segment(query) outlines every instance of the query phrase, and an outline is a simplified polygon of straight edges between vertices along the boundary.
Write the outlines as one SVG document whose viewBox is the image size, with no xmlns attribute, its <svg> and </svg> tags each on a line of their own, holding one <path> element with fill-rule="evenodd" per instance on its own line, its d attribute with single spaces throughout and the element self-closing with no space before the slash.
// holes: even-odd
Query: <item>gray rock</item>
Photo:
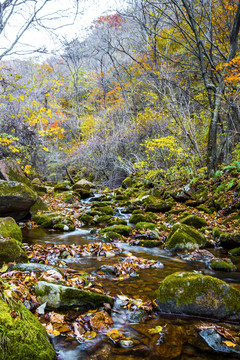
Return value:
<svg viewBox="0 0 240 360">
<path fill-rule="evenodd" d="M 45 281 L 41 281 L 36 284 L 35 289 L 35 293 L 37 297 L 40 304 L 47 302 L 47 309 L 63 309 L 76 308 L 76 307 L 85 309 L 101 307 L 104 303 L 108 303 L 113 305 L 113 300 L 110 296 L 100 294 L 71 287 L 64 286 L 46 282 Z"/>
<path fill-rule="evenodd" d="M 36 192 L 29 187 L 23 183 L 18 182 L 14 181 L 10 181 L 0 180 L 0 215 L 5 217 L 9 216 L 13 217 L 17 221 L 25 218 L 29 214 L 31 206 L 36 202 L 38 197 Z"/>
</svg>

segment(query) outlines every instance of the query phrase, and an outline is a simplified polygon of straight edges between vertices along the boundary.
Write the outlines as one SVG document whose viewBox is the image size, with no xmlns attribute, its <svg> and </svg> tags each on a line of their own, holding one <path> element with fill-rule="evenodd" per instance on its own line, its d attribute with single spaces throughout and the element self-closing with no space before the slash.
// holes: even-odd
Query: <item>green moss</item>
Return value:
<svg viewBox="0 0 240 360">
<path fill-rule="evenodd" d="M 114 240 L 121 239 L 121 235 L 113 231 L 109 231 L 104 233 L 104 238 L 107 240 Z"/>
<path fill-rule="evenodd" d="M 0 235 L 5 238 L 10 238 L 14 239 L 20 243 L 22 243 L 22 234 L 21 230 L 13 218 L 9 217 L 5 218 L 0 218 Z"/>
<path fill-rule="evenodd" d="M 113 226 L 107 227 L 101 230 L 100 233 L 101 234 L 105 233 L 111 231 L 109 232 L 114 232 L 120 234 L 124 236 L 129 236 L 130 232 L 131 234 L 132 228 L 126 225 L 116 225 L 118 226 Z"/>
<path fill-rule="evenodd" d="M 151 222 L 151 218 L 149 216 L 141 214 L 134 214 L 129 218 L 129 222 L 135 224 L 139 223 L 140 222 Z"/>
<path fill-rule="evenodd" d="M 105 215 L 97 217 L 95 221 L 96 221 L 97 224 L 105 224 L 103 223 L 109 224 L 111 222 L 112 216 L 113 215 Z"/>
<path fill-rule="evenodd" d="M 58 213 L 43 213 L 41 214 L 37 214 L 32 217 L 32 220 L 42 227 L 43 228 L 52 228 L 60 230 L 64 230 L 63 227 L 64 225 L 68 227 L 69 229 L 74 230 L 74 225 L 73 220 L 69 217 L 65 217 Z"/>
<path fill-rule="evenodd" d="M 61 182 L 63 183 L 59 183 L 54 186 L 54 192 L 58 193 L 59 192 L 63 192 L 71 190 L 71 188 L 69 184 L 67 183 Z"/>
<path fill-rule="evenodd" d="M 111 225 L 127 225 L 127 221 L 122 219 L 114 218 L 108 223 Z"/>
<path fill-rule="evenodd" d="M 164 201 L 160 201 L 160 202 L 152 204 L 149 204 L 147 205 L 145 210 L 147 211 L 156 212 L 160 212 L 164 213 L 170 211 L 173 205 L 173 204 Z"/>
<path fill-rule="evenodd" d="M 196 228 L 201 228 L 205 226 L 207 226 L 207 224 L 206 220 L 199 217 L 195 215 L 189 215 L 185 217 L 181 220 L 182 225 L 183 224 L 184 224 L 195 227 Z"/>
<path fill-rule="evenodd" d="M 85 224 L 91 224 L 93 221 L 93 216 L 87 214 L 83 214 L 79 216 L 78 217 L 77 219 Z"/>
<path fill-rule="evenodd" d="M 67 231 L 74 231 L 75 227 L 73 224 L 68 224 L 68 225 L 61 223 L 57 223 L 59 224 L 55 224 L 53 227 L 54 230 Z"/>
<path fill-rule="evenodd" d="M 213 270 L 226 271 L 230 272 L 231 271 L 236 271 L 237 269 L 237 267 L 232 263 L 230 259 L 225 260 L 217 258 L 214 258 L 214 259 L 210 261 L 210 265 Z"/>
<path fill-rule="evenodd" d="M 102 206 L 104 207 L 100 207 L 99 210 L 102 214 L 111 215 L 112 217 L 114 212 L 111 206 Z"/>
<path fill-rule="evenodd" d="M 23 262 L 28 262 L 28 257 L 25 251 L 19 245 L 16 240 L 12 239 L 0 239 L 0 262 L 1 264 L 11 262 L 16 262 L 18 263 Z"/>
<path fill-rule="evenodd" d="M 187 225 L 183 224 L 175 224 L 172 228 L 169 234 L 167 239 L 166 246 L 167 249 L 176 250 L 190 249 L 193 250 L 205 245 L 206 241 L 205 237 L 197 231 L 191 227 Z"/>
<path fill-rule="evenodd" d="M 212 212 L 212 210 L 208 208 L 202 204 L 198 206 L 197 209 L 204 212 L 204 213 L 211 214 Z"/>
<path fill-rule="evenodd" d="M 131 213 L 134 214 L 142 214 L 142 210 L 140 209 L 136 209 Z"/>
<path fill-rule="evenodd" d="M 188 313 L 199 315 L 207 315 L 215 316 L 219 318 L 224 318 L 228 316 L 228 321 L 231 318 L 240 318 L 240 292 L 223 281 L 218 279 L 193 272 L 187 272 L 185 273 L 175 273 L 168 276 L 164 279 L 159 288 L 157 294 L 157 299 L 160 304 L 160 308 L 165 309 L 167 305 L 169 309 L 176 312 L 183 311 L 183 309 Z M 181 306 L 183 305 L 195 305 L 193 306 Z"/>
<path fill-rule="evenodd" d="M 39 196 L 38 197 L 35 203 L 34 202 L 34 206 L 33 204 L 30 209 L 30 213 L 34 215 L 35 213 L 36 215 L 38 211 L 47 211 L 49 210 L 47 204 L 44 203 Z"/>
<path fill-rule="evenodd" d="M 138 244 L 140 246 L 146 247 L 149 248 L 158 247 L 162 245 L 162 242 L 161 241 L 153 240 L 140 240 Z"/>
<path fill-rule="evenodd" d="M 113 306 L 113 299 L 105 295 L 73 288 L 68 288 L 63 290 L 60 295 L 60 301 L 66 305 L 71 307 L 72 305 L 73 304 L 78 303 L 85 308 L 97 308 L 101 307 L 104 303 L 109 303 Z"/>
<path fill-rule="evenodd" d="M 153 230 L 157 228 L 156 224 L 147 222 L 140 222 L 136 224 L 136 229 L 139 230 Z"/>
<path fill-rule="evenodd" d="M 14 303 L 11 306 L 0 298 L 0 350 L 0 360 L 17 360 L 21 359 L 26 360 L 30 360 L 34 359 L 39 360 L 53 360 L 55 357 L 55 352 L 48 339 L 46 331 L 40 323 L 31 313 L 27 308 L 22 305 Z M 17 314 L 16 316 L 12 316 L 12 314 Z"/>
<path fill-rule="evenodd" d="M 233 256 L 237 256 L 240 255 L 240 247 L 236 247 L 238 248 L 231 249 L 229 252 L 229 254 Z"/>
</svg>

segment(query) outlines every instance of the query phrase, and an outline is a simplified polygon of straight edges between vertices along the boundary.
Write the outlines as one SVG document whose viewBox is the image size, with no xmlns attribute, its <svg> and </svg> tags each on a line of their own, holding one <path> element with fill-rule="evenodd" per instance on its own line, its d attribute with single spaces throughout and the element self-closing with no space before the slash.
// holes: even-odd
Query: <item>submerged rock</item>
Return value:
<svg viewBox="0 0 240 360">
<path fill-rule="evenodd" d="M 54 309 L 65 308 L 63 309 L 78 307 L 86 309 L 92 308 L 96 308 L 101 307 L 104 303 L 108 303 L 113 306 L 113 299 L 109 296 L 96 293 L 89 291 L 83 290 L 76 288 L 64 286 L 46 282 L 45 281 L 41 281 L 36 284 L 35 289 L 35 293 L 40 303 L 44 303 L 47 302 L 47 307 L 50 309 Z"/>
<path fill-rule="evenodd" d="M 166 277 L 160 285 L 157 294 L 157 301 L 160 311 L 165 313 L 193 315 L 194 316 L 209 317 L 229 321 L 240 321 L 240 292 L 223 281 L 210 276 L 206 276 L 195 272 L 178 272 Z"/>
<path fill-rule="evenodd" d="M 17 360 L 21 359 L 52 360 L 55 358 L 55 352 L 48 339 L 47 334 L 44 328 L 31 312 L 24 306 L 12 301 L 6 302 L 0 297 L 0 350 L 0 360 Z"/>
<path fill-rule="evenodd" d="M 166 248 L 170 250 L 185 250 L 183 249 L 192 250 L 199 249 L 199 247 L 203 246 L 207 243 L 205 237 L 196 230 L 189 226 L 184 224 L 175 224 L 172 228 L 168 236 L 166 243 Z"/>
</svg>

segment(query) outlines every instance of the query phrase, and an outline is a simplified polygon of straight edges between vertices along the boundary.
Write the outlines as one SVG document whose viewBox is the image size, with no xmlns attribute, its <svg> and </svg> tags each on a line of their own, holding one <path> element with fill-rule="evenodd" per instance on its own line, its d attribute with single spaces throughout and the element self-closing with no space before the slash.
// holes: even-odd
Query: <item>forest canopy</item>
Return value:
<svg viewBox="0 0 240 360">
<path fill-rule="evenodd" d="M 36 60 L 6 59 L 2 55 L 0 74 L 1 117 L 0 156 L 16 159 L 27 174 L 41 173 L 47 175 L 74 164 L 86 175 L 110 186 L 118 186 L 126 176 L 135 172 L 152 181 L 164 179 L 171 181 L 177 178 L 190 178 L 197 172 L 213 176 L 221 164 L 238 161 L 240 153 L 239 91 L 240 57 L 239 46 L 240 2 L 233 0 L 171 0 L 166 2 L 157 0 L 130 0 L 125 10 L 100 16 L 93 23 L 84 39 L 76 36 L 70 41 L 62 40 L 62 50 L 42 63 Z"/>
</svg>

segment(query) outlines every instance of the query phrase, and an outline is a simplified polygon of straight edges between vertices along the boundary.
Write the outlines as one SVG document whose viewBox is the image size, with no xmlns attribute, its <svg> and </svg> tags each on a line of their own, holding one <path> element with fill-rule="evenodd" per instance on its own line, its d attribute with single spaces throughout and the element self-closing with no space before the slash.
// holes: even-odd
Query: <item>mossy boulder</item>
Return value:
<svg viewBox="0 0 240 360">
<path fill-rule="evenodd" d="M 97 224 L 109 224 L 111 222 L 112 216 L 110 215 L 101 215 L 103 216 L 98 216 L 94 217 L 94 222 L 95 220 Z"/>
<path fill-rule="evenodd" d="M 154 213 L 159 212 L 164 213 L 170 211 L 173 205 L 174 204 L 164 201 L 159 201 L 161 202 L 156 203 L 158 202 L 147 204 L 147 205 L 145 209 L 147 211 L 153 212 Z"/>
<path fill-rule="evenodd" d="M 233 233 L 224 232 L 219 229 L 220 228 L 215 227 L 213 230 L 213 235 L 220 245 L 226 248 L 232 248 L 238 246 L 240 243 L 240 234 L 239 232 Z"/>
<path fill-rule="evenodd" d="M 100 234 L 103 234 L 107 232 L 114 232 L 124 236 L 129 236 L 132 230 L 132 228 L 126 225 L 117 225 L 115 226 L 110 226 L 105 228 L 100 231 Z"/>
<path fill-rule="evenodd" d="M 47 213 L 37 214 L 32 217 L 32 220 L 42 227 L 43 228 L 54 229 L 64 231 L 73 231 L 75 228 L 73 221 L 70 217 L 65 217 L 62 215 L 58 213 L 53 213 L 45 212 Z"/>
<path fill-rule="evenodd" d="M 157 225 L 153 223 L 147 222 L 140 222 L 136 224 L 136 229 L 139 230 L 155 230 L 157 227 Z"/>
<path fill-rule="evenodd" d="M 166 243 L 166 248 L 170 250 L 194 250 L 198 249 L 206 244 L 206 240 L 205 237 L 196 230 L 189 226 L 184 224 L 175 224 L 172 228 L 168 236 Z"/>
<path fill-rule="evenodd" d="M 158 247 L 162 245 L 162 242 L 161 241 L 153 240 L 140 240 L 138 243 L 139 246 L 141 246 L 149 248 Z"/>
<path fill-rule="evenodd" d="M 149 216 L 141 214 L 134 214 L 129 218 L 129 222 L 135 224 L 139 223 L 140 222 L 151 222 L 151 218 Z"/>
<path fill-rule="evenodd" d="M 125 178 L 122 182 L 122 188 L 124 189 L 131 188 L 133 185 L 133 181 L 131 177 L 129 177 Z"/>
<path fill-rule="evenodd" d="M 17 241 L 13 239 L 10 239 L 0 238 L 0 264 L 12 262 L 21 263 L 28 262 L 28 257 L 26 253 L 21 247 Z"/>
<path fill-rule="evenodd" d="M 10 238 L 15 239 L 18 243 L 22 243 L 22 233 L 20 227 L 19 227 L 14 219 L 10 217 L 5 217 L 7 218 L 0 218 L 0 237 L 6 238 Z"/>
<path fill-rule="evenodd" d="M 47 303 L 47 309 L 65 309 L 74 308 L 93 309 L 101 307 L 104 303 L 108 303 L 113 306 L 113 299 L 109 296 L 79 289 L 50 283 L 43 281 L 39 281 L 35 286 L 34 290 L 38 300 L 41 303 Z"/>
<path fill-rule="evenodd" d="M 210 262 L 209 264 L 210 266 L 213 270 L 224 271 L 230 272 L 238 270 L 237 269 L 237 268 L 232 262 L 230 259 L 227 259 L 213 258 Z"/>
<path fill-rule="evenodd" d="M 69 204 L 73 204 L 74 203 L 73 194 L 70 190 L 69 192 L 67 192 L 63 193 L 62 198 L 63 201 Z"/>
<path fill-rule="evenodd" d="M 77 219 L 86 225 L 94 224 L 95 222 L 93 220 L 93 216 L 90 215 L 86 213 L 83 214 L 80 215 L 80 217 L 79 215 Z"/>
<path fill-rule="evenodd" d="M 233 256 L 237 256 L 240 255 L 240 247 L 236 247 L 238 248 L 231 249 L 229 252 L 229 254 Z"/>
<path fill-rule="evenodd" d="M 113 211 L 112 207 L 108 205 L 109 206 L 106 206 L 98 207 L 98 211 L 102 214 L 109 215 L 113 216 L 114 211 Z"/>
<path fill-rule="evenodd" d="M 85 179 L 82 179 L 80 180 L 73 185 L 72 188 L 73 190 L 84 189 L 88 191 L 90 191 L 91 188 L 95 187 L 95 184 Z"/>
<path fill-rule="evenodd" d="M 121 235 L 113 231 L 109 231 L 102 234 L 103 238 L 109 241 L 121 239 Z"/>
<path fill-rule="evenodd" d="M 184 224 L 195 227 L 196 228 L 201 228 L 205 226 L 207 226 L 207 224 L 206 220 L 195 215 L 189 215 L 185 217 L 181 220 L 182 225 L 183 224 Z"/>
<path fill-rule="evenodd" d="M 70 185 L 69 184 L 64 182 L 59 182 L 61 183 L 57 183 L 54 187 L 54 191 L 55 193 L 59 193 L 67 191 L 70 191 L 71 189 Z"/>
<path fill-rule="evenodd" d="M 240 292 L 223 281 L 210 276 L 203 275 L 195 272 L 179 272 L 167 276 L 161 283 L 157 293 L 157 301 L 159 309 L 162 313 L 183 314 L 214 318 L 221 320 L 232 321 L 240 321 Z"/>
<path fill-rule="evenodd" d="M 31 207 L 36 201 L 38 197 L 37 193 L 29 187 L 23 183 L 12 181 L 8 181 L 0 180 L 0 216 L 5 217 L 9 216 L 13 217 L 17 221 L 25 218 L 30 212 Z"/>
<path fill-rule="evenodd" d="M 11 301 L 7 302 L 0 297 L 0 360 L 28 360 L 32 359 L 39 360 L 51 360 L 55 359 L 55 352 L 47 336 L 46 330 L 30 311 L 24 306 Z"/>
<path fill-rule="evenodd" d="M 114 217 L 114 219 L 113 217 L 109 223 L 111 225 L 127 225 L 127 221 L 123 219 L 121 219 Z"/>
<path fill-rule="evenodd" d="M 74 193 L 80 196 L 81 199 L 86 199 L 94 195 L 93 194 L 91 191 L 92 190 L 87 190 L 83 188 L 78 188 L 74 190 Z"/>
<path fill-rule="evenodd" d="M 0 179 L 22 183 L 26 185 L 35 192 L 34 186 L 33 185 L 30 181 L 25 175 L 21 169 L 18 163 L 14 160 L 11 160 L 4 159 L 0 160 Z M 35 203 L 31 206 L 30 213 L 33 214 L 37 213 L 37 211 L 41 210 L 46 211 L 48 210 L 47 205 L 43 203 L 43 202 L 39 196 L 37 196 L 37 199 Z M 21 220 L 22 218 L 17 219 L 16 217 L 16 220 Z M 11 216 L 13 215 L 8 214 Z"/>
<path fill-rule="evenodd" d="M 46 194 L 47 194 L 47 187 L 43 185 L 33 185 L 33 189 L 38 193 L 38 195 L 42 196 Z"/>
</svg>

